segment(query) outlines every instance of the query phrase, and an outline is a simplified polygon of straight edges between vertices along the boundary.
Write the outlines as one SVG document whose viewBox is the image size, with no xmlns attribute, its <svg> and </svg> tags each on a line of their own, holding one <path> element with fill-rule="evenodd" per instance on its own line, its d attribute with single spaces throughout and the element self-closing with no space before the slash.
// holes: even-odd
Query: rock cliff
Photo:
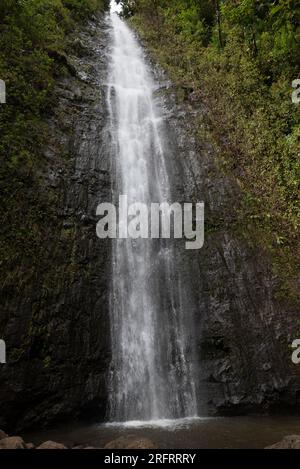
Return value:
<svg viewBox="0 0 300 469">
<path fill-rule="evenodd" d="M 40 175 L 45 192 L 50 187 L 54 190 L 60 207 L 55 228 L 49 224 L 49 235 L 43 242 L 43 262 L 37 263 L 34 278 L 23 288 L 21 282 L 11 294 L 7 294 L 0 321 L 0 337 L 6 340 L 8 363 L 0 367 L 0 427 L 13 430 L 78 416 L 104 418 L 107 405 L 107 377 L 110 360 L 109 317 L 110 242 L 97 239 L 95 231 L 96 221 L 95 213 L 98 203 L 111 200 L 111 168 L 109 158 L 109 133 L 107 127 L 106 85 L 108 36 L 105 17 L 90 21 L 74 41 L 73 54 L 64 58 L 68 72 L 57 80 L 54 111 L 47 121 L 50 132 L 49 141 L 45 142 L 45 163 Z M 196 135 L 195 117 L 206 112 L 188 98 L 177 100 L 177 91 L 156 68 L 158 84 L 157 95 L 163 104 L 168 122 L 168 140 L 173 149 L 169 171 L 173 180 L 174 198 L 179 201 L 204 201 L 206 205 L 206 237 L 203 249 L 184 253 L 183 273 L 191 284 L 191 303 L 195 309 L 198 358 L 199 394 L 202 412 L 234 415 L 254 411 L 261 412 L 298 407 L 300 396 L 300 373 L 291 362 L 289 345 L 295 337 L 297 325 L 297 310 L 275 299 L 276 281 L 267 256 L 238 234 L 234 227 L 235 215 L 234 208 L 239 198 L 239 189 L 235 182 L 220 169 L 213 148 L 205 139 Z M 49 279 L 49 265 L 57 274 Z M 20 263 L 20 276 L 24 278 L 25 267 Z"/>
<path fill-rule="evenodd" d="M 18 268 L 22 279 L 12 292 L 6 293 L 0 321 L 0 335 L 7 343 L 7 364 L 0 367 L 0 423 L 7 429 L 28 427 L 38 422 L 45 424 L 58 418 L 95 415 L 104 416 L 106 404 L 106 379 L 109 360 L 108 285 L 110 270 L 110 243 L 97 238 L 95 233 L 96 221 L 96 207 L 103 200 L 110 201 L 110 166 L 108 158 L 106 135 L 107 116 L 106 109 L 106 80 L 107 46 L 105 17 L 101 16 L 90 21 L 80 32 L 76 31 L 72 39 L 73 53 L 63 59 L 67 70 L 65 76 L 57 79 L 52 113 L 47 118 L 46 124 L 49 130 L 49 140 L 45 143 L 44 162 L 40 176 L 42 190 L 55 193 L 55 203 L 58 210 L 54 220 L 45 221 L 47 225 L 45 239 L 41 240 L 41 256 L 35 264 L 34 276 L 27 282 L 26 269 L 21 260 Z"/>
<path fill-rule="evenodd" d="M 240 193 L 238 183 L 221 168 L 219 157 L 207 136 L 206 110 L 193 97 L 192 90 L 183 90 L 170 83 L 163 71 L 154 65 L 160 86 L 156 92 L 164 107 L 169 129 L 169 145 L 173 145 L 174 159 L 170 162 L 174 183 L 174 196 L 180 201 L 205 201 L 205 246 L 200 251 L 186 251 L 183 255 L 185 262 L 184 272 L 192 286 L 191 303 L 196 310 L 198 362 L 196 366 L 198 374 L 200 411 L 211 414 L 232 415 L 256 412 L 282 412 L 299 408 L 300 370 L 291 362 L 291 343 L 297 337 L 298 319 L 297 305 L 277 300 L 276 296 L 279 280 L 274 274 L 269 256 L 238 229 L 236 209 L 239 205 Z"/>
</svg>

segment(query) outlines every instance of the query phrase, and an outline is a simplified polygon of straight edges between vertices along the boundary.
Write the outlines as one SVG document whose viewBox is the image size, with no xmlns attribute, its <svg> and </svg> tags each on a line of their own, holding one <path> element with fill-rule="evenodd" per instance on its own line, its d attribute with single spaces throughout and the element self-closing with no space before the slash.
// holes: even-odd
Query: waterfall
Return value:
<svg viewBox="0 0 300 469">
<path fill-rule="evenodd" d="M 176 262 L 175 246 L 173 240 L 145 239 L 116 239 L 113 245 L 112 286 L 111 299 L 111 324 L 112 358 L 110 378 L 110 421 L 120 421 L 173 419 L 197 416 L 197 407 L 191 342 L 192 328 L 189 308 L 185 298 L 187 293 Z M 114 196 L 117 201 L 119 194 L 127 195 L 129 204 L 135 202 L 145 203 L 171 201 L 171 182 L 168 173 L 163 134 L 164 120 L 162 113 L 154 98 L 154 82 L 142 49 L 130 28 L 115 12 L 111 11 L 109 20 L 111 31 L 111 46 L 108 95 L 107 99 L 110 116 L 110 128 L 112 143 L 111 156 L 115 171 Z"/>
</svg>

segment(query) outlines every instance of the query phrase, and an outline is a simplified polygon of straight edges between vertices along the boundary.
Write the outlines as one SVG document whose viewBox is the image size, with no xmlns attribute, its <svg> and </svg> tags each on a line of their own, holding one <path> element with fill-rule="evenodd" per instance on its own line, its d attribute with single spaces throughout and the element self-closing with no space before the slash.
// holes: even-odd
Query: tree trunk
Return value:
<svg viewBox="0 0 300 469">
<path fill-rule="evenodd" d="M 219 0 L 214 0 L 215 7 L 217 20 L 218 25 L 218 29 L 219 43 L 221 50 L 223 47 L 222 33 L 221 22 L 221 17 L 220 4 Z"/>
</svg>

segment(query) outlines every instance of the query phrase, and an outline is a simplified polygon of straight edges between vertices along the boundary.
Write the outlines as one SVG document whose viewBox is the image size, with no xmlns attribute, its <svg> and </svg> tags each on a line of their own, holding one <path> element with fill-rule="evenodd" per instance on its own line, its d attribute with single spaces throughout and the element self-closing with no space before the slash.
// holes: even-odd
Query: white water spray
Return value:
<svg viewBox="0 0 300 469">
<path fill-rule="evenodd" d="M 185 298 L 186 291 L 175 261 L 174 245 L 170 240 L 116 239 L 113 246 L 113 260 L 111 310 L 112 363 L 111 368 L 110 421 L 143 421 L 192 417 L 197 415 L 197 407 L 191 348 L 192 323 Z M 153 97 L 154 84 L 143 55 L 143 51 L 129 27 L 116 15 L 114 3 L 109 19 L 112 33 L 112 46 L 110 62 L 108 102 L 111 124 L 112 150 L 111 156 L 115 166 L 116 180 L 114 190 L 115 200 L 121 194 L 127 195 L 129 204 L 136 202 L 148 203 L 170 201 L 171 193 L 163 141 L 164 121 Z"/>
</svg>

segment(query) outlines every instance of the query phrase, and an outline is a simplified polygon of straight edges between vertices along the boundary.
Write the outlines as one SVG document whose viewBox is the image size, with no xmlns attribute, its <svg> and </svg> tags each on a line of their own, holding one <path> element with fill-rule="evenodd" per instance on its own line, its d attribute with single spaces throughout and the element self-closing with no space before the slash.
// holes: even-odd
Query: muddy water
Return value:
<svg viewBox="0 0 300 469">
<path fill-rule="evenodd" d="M 25 435 L 26 441 L 37 443 L 50 439 L 64 443 L 69 446 L 77 444 L 86 444 L 101 448 L 110 441 L 122 436 L 130 435 L 150 438 L 157 448 L 164 449 L 197 448 L 234 448 L 262 448 L 278 441 L 288 434 L 300 434 L 300 417 L 293 417 L 284 416 L 280 417 L 250 417 L 214 418 L 176 421 L 176 423 L 168 421 L 162 421 L 155 425 L 151 423 L 133 423 L 129 426 L 114 424 L 104 425 L 70 426 L 38 433 Z"/>
</svg>

